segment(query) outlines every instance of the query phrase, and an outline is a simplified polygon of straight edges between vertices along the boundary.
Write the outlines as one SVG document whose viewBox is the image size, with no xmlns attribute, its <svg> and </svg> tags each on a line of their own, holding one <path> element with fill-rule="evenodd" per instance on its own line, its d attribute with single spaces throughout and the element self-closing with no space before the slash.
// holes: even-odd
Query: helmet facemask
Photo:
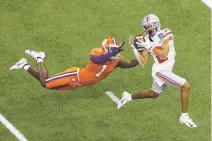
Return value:
<svg viewBox="0 0 212 141">
<path fill-rule="evenodd" d="M 146 32 L 147 35 L 153 36 L 157 33 L 158 29 L 156 26 L 154 26 L 155 23 L 151 24 L 148 24 L 150 25 L 144 26 L 144 30 L 145 29 L 144 31 Z"/>
</svg>

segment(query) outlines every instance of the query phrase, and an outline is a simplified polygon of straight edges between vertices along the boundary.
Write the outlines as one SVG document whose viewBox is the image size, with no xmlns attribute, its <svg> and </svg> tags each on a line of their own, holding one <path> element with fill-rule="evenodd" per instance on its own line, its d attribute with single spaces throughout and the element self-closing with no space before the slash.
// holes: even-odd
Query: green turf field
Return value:
<svg viewBox="0 0 212 141">
<path fill-rule="evenodd" d="M 211 82 L 210 67 L 211 43 L 210 10 L 199 0 L 122 0 L 116 1 L 106 0 L 2 0 L 0 2 L 0 76 L 0 112 L 22 133 L 31 141 L 210 141 L 211 128 L 211 101 L 210 92 Z M 117 110 L 114 103 L 103 93 L 107 90 L 112 90 L 119 98 L 125 90 L 135 93 L 140 90 L 150 88 L 152 80 L 151 75 L 152 59 L 145 68 L 139 67 L 127 70 L 116 69 L 111 75 L 101 82 L 90 87 L 86 87 L 67 91 L 51 91 L 42 88 L 38 82 L 23 70 L 12 71 L 8 71 L 8 67 L 24 56 L 32 66 L 36 68 L 36 62 L 31 58 L 24 54 L 24 50 L 29 48 L 45 52 L 47 56 L 45 62 L 49 72 L 52 75 L 62 71 L 71 66 L 84 66 L 88 61 L 88 54 L 89 50 L 100 45 L 102 41 L 106 36 L 110 35 L 115 37 L 119 40 L 127 40 L 130 34 L 137 34 L 140 30 L 140 21 L 143 16 L 151 12 L 159 16 L 163 27 L 169 27 L 175 35 L 175 45 L 177 53 L 177 57 L 174 72 L 184 77 L 191 83 L 192 87 L 189 104 L 189 114 L 199 127 L 196 129 L 190 129 L 178 123 L 178 119 L 181 113 L 180 92 L 177 88 L 169 88 L 157 99 L 140 100 L 132 102 L 122 109 Z M 17 139 L 0 123 L 0 141 L 13 141 Z M 127 43 L 125 50 L 122 54 L 127 60 L 134 57 Z"/>
</svg>

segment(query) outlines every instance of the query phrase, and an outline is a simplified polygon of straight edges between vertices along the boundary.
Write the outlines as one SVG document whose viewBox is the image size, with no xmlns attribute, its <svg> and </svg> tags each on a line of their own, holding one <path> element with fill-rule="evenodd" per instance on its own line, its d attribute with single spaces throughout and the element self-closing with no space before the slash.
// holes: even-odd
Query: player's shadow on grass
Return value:
<svg viewBox="0 0 212 141">
<path fill-rule="evenodd" d="M 89 98 L 96 99 L 100 97 L 104 94 L 104 92 L 100 87 L 99 85 L 94 85 L 92 86 L 86 87 L 82 87 L 77 89 L 70 93 L 74 94 L 73 95 L 73 98 L 87 98 L 85 99 Z"/>
<path fill-rule="evenodd" d="M 96 99 L 104 95 L 104 89 L 101 89 L 101 84 L 99 84 L 95 85 L 86 87 L 79 87 L 79 88 L 66 91 L 54 91 L 50 92 L 51 94 L 56 95 L 61 95 L 58 97 L 62 97 L 65 96 L 66 98 L 70 97 L 70 99 L 87 99 L 91 98 L 92 99 Z"/>
</svg>

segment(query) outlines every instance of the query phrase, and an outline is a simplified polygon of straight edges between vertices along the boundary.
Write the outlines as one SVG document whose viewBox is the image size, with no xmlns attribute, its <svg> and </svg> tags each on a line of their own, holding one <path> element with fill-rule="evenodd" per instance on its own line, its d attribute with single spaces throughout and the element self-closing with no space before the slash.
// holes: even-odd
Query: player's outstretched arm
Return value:
<svg viewBox="0 0 212 141">
<path fill-rule="evenodd" d="M 137 60 L 138 59 L 132 59 L 134 60 L 129 61 L 131 62 L 124 60 L 119 61 L 119 62 L 116 67 L 125 68 L 130 68 L 134 67 L 139 64 Z"/>
<path fill-rule="evenodd" d="M 110 53 L 99 55 L 101 56 L 91 56 L 90 59 L 95 63 L 99 64 L 107 62 L 113 55 L 113 53 L 112 52 L 108 52 Z"/>
<path fill-rule="evenodd" d="M 97 55 L 98 56 L 93 55 L 93 52 L 92 55 L 90 58 L 94 63 L 98 63 L 99 64 L 104 63 L 110 60 L 111 57 L 116 55 L 120 52 L 123 51 L 123 47 L 125 43 L 124 41 L 118 46 L 120 47 L 116 47 L 112 49 L 112 51 L 105 54 L 99 55 L 101 56 Z"/>
</svg>

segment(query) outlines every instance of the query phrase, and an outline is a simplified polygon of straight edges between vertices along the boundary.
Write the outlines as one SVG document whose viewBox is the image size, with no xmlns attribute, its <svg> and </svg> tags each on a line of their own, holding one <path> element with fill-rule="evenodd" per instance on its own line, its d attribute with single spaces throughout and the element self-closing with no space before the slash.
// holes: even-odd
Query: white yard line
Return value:
<svg viewBox="0 0 212 141">
<path fill-rule="evenodd" d="M 11 131 L 12 134 L 17 137 L 19 141 L 28 141 L 24 136 L 24 135 L 19 132 L 5 117 L 0 113 L 0 122 Z"/>
<path fill-rule="evenodd" d="M 106 94 L 110 97 L 112 101 L 114 101 L 117 105 L 121 103 L 121 101 L 110 91 L 106 91 L 105 94 Z"/>
<path fill-rule="evenodd" d="M 202 2 L 204 2 L 211 10 L 212 8 L 212 0 L 202 0 Z"/>
</svg>

